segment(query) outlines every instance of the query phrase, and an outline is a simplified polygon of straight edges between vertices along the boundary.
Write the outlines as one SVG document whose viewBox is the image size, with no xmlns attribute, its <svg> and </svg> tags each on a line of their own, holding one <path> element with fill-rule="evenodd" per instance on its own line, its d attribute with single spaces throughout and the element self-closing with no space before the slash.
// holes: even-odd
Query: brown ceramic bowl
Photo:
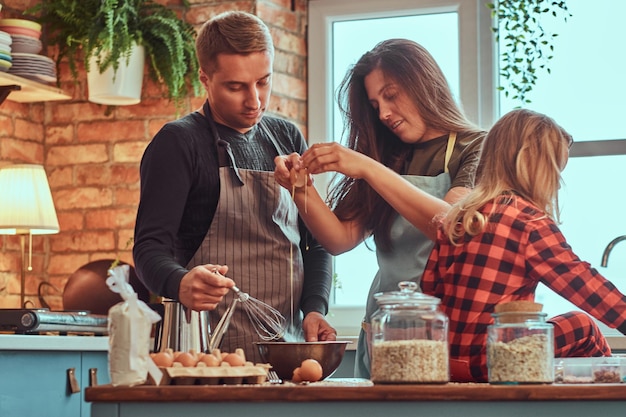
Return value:
<svg viewBox="0 0 626 417">
<path fill-rule="evenodd" d="M 303 360 L 308 359 L 315 359 L 321 364 L 323 371 L 322 379 L 327 378 L 333 374 L 339 366 L 343 358 L 347 344 L 352 343 L 347 341 L 294 342 L 255 342 L 262 358 L 267 363 L 269 363 L 282 380 L 291 380 L 295 368 L 299 367 Z"/>
</svg>

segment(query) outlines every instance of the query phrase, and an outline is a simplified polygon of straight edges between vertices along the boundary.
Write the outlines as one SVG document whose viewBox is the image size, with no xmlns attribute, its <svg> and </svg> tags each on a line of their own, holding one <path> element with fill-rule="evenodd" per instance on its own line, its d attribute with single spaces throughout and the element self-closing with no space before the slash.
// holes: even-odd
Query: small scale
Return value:
<svg viewBox="0 0 626 417">
<path fill-rule="evenodd" d="M 87 311 L 53 311 L 43 308 L 41 309 L 0 309 L 0 330 L 7 331 L 12 331 L 19 334 L 39 334 L 49 332 L 58 332 L 61 334 L 86 334 L 103 335 L 108 333 L 108 316 L 102 315 L 91 314 Z"/>
</svg>

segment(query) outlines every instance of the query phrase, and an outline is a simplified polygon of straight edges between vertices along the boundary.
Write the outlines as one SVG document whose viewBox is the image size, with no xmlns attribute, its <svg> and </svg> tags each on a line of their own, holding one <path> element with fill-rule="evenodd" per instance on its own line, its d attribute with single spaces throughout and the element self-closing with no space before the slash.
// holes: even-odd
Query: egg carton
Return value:
<svg viewBox="0 0 626 417">
<path fill-rule="evenodd" d="M 177 366 L 160 368 L 163 374 L 162 378 L 158 385 L 230 385 L 253 384 L 261 384 L 267 381 L 267 372 L 272 366 L 268 364 L 249 364 L 242 366 L 219 366 L 211 367 L 207 366 L 187 367 Z M 154 381 L 148 381 L 148 384 L 156 385 Z"/>
</svg>

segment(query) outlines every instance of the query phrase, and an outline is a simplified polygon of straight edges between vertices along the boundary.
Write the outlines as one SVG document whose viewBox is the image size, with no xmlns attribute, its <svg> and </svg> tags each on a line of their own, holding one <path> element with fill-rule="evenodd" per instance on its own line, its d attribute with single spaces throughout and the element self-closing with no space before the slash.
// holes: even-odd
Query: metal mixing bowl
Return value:
<svg viewBox="0 0 626 417">
<path fill-rule="evenodd" d="M 321 364 L 323 371 L 322 380 L 332 375 L 339 366 L 344 355 L 347 344 L 352 343 L 348 341 L 321 341 L 319 342 L 255 342 L 263 360 L 271 365 L 281 379 L 286 380 L 292 379 L 294 369 L 300 366 L 303 360 L 308 359 L 315 359 Z"/>
</svg>

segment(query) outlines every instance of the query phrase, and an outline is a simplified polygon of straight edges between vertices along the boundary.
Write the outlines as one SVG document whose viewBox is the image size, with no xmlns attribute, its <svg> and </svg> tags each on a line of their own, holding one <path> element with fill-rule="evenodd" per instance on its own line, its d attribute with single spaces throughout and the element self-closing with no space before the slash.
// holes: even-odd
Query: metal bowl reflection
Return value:
<svg viewBox="0 0 626 417">
<path fill-rule="evenodd" d="M 327 378 L 333 374 L 339 366 L 344 356 L 347 344 L 352 343 L 348 341 L 322 341 L 318 342 L 254 342 L 263 360 L 271 365 L 281 379 L 286 380 L 292 379 L 294 369 L 300 366 L 303 360 L 308 359 L 315 359 L 321 364 L 323 371 L 322 379 Z"/>
</svg>

